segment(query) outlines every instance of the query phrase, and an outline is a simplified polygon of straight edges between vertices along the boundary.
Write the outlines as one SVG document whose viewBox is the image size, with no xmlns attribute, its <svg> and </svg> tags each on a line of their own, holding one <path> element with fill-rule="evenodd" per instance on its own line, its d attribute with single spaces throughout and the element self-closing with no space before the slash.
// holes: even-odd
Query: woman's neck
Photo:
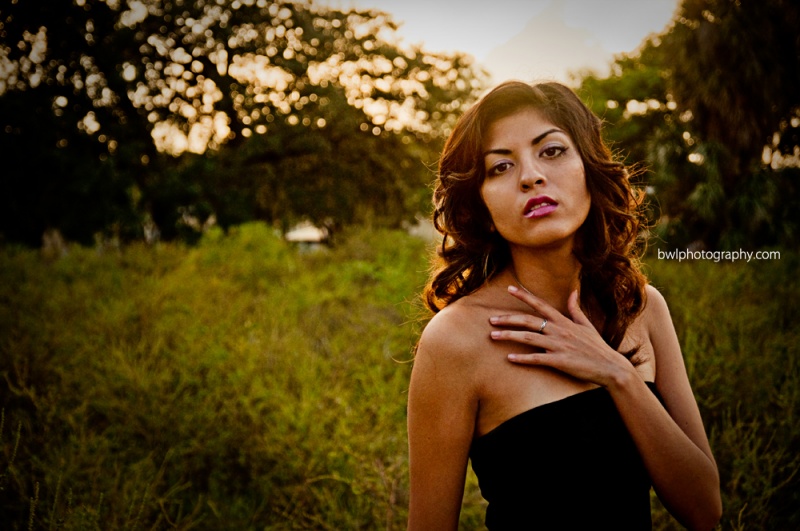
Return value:
<svg viewBox="0 0 800 531">
<path fill-rule="evenodd" d="M 568 314 L 567 301 L 572 291 L 580 288 L 580 278 L 581 264 L 570 249 L 563 248 L 545 251 L 538 249 L 512 249 L 512 262 L 509 268 L 512 279 L 524 289 L 544 300 L 563 313 Z"/>
</svg>

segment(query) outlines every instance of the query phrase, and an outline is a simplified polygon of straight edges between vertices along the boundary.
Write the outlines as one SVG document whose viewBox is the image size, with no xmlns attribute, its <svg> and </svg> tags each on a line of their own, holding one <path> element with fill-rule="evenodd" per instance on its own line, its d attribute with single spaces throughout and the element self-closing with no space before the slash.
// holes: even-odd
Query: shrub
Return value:
<svg viewBox="0 0 800 531">
<path fill-rule="evenodd" d="M 9 529 L 404 529 L 407 511 L 407 447 L 405 409 L 413 346 L 423 323 L 417 297 L 427 274 L 426 244 L 397 231 L 352 231 L 334 248 L 316 253 L 299 253 L 262 224 L 248 224 L 224 234 L 212 233 L 194 247 L 133 245 L 111 253 L 75 247 L 64 257 L 51 262 L 30 251 L 0 248 L 0 518 Z M 700 263 L 652 263 L 652 279 L 669 301 L 691 377 L 722 475 L 725 510 L 723 529 L 798 527 L 798 362 L 798 304 L 797 257 L 786 255 L 782 261 L 731 265 Z M 484 508 L 473 474 L 469 476 L 461 528 L 481 528 Z M 657 529 L 675 527 L 662 509 L 655 510 Z"/>
</svg>

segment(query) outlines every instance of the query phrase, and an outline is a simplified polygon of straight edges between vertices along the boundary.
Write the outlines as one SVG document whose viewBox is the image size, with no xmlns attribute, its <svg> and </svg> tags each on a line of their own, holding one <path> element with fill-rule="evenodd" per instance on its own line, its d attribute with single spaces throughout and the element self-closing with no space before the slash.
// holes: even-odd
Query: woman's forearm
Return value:
<svg viewBox="0 0 800 531">
<path fill-rule="evenodd" d="M 619 378 L 608 388 L 642 458 L 659 498 L 668 510 L 684 525 L 690 529 L 705 530 L 712 529 L 720 519 L 722 508 L 717 467 L 709 451 L 704 451 L 673 419 L 635 371 L 630 371 L 627 375 Z"/>
</svg>

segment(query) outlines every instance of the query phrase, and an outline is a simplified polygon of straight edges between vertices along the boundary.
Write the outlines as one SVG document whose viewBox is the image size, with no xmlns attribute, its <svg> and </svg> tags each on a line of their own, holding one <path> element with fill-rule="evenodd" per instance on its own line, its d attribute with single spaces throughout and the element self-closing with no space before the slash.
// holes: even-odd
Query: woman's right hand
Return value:
<svg viewBox="0 0 800 531">
<path fill-rule="evenodd" d="M 490 324 L 501 329 L 491 331 L 491 339 L 497 341 L 512 341 L 528 347 L 535 347 L 545 352 L 507 355 L 510 362 L 524 365 L 547 366 L 579 379 L 607 387 L 629 376 L 635 370 L 629 361 L 608 345 L 578 305 L 578 291 L 571 292 L 568 303 L 571 320 L 539 297 L 510 285 L 508 290 L 510 294 L 526 304 L 539 316 L 524 313 L 500 315 L 490 318 Z"/>
</svg>

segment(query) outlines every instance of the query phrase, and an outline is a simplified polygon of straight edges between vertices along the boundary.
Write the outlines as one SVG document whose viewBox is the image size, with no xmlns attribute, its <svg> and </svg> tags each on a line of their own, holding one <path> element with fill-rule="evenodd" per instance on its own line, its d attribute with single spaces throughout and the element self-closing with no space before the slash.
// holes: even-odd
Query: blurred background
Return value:
<svg viewBox="0 0 800 531">
<path fill-rule="evenodd" d="M 634 183 L 645 191 L 650 224 L 645 270 L 670 303 L 693 385 L 721 471 L 725 512 L 720 529 L 794 529 L 800 527 L 800 410 L 798 244 L 800 233 L 800 8 L 793 0 L 666 0 L 589 2 L 585 0 L 498 0 L 488 3 L 346 0 L 289 3 L 263 0 L 0 0 L 0 519 L 10 529 L 403 529 L 407 510 L 406 392 L 413 347 L 427 316 L 419 301 L 435 239 L 427 220 L 438 154 L 456 119 L 487 90 L 504 79 L 557 80 L 567 84 L 606 122 L 606 138 L 620 159 L 643 170 Z M 659 251 L 772 251 L 769 260 L 665 261 Z M 462 529 L 482 529 L 483 503 L 471 473 L 465 494 Z M 681 529 L 653 499 L 656 529 Z"/>
</svg>

